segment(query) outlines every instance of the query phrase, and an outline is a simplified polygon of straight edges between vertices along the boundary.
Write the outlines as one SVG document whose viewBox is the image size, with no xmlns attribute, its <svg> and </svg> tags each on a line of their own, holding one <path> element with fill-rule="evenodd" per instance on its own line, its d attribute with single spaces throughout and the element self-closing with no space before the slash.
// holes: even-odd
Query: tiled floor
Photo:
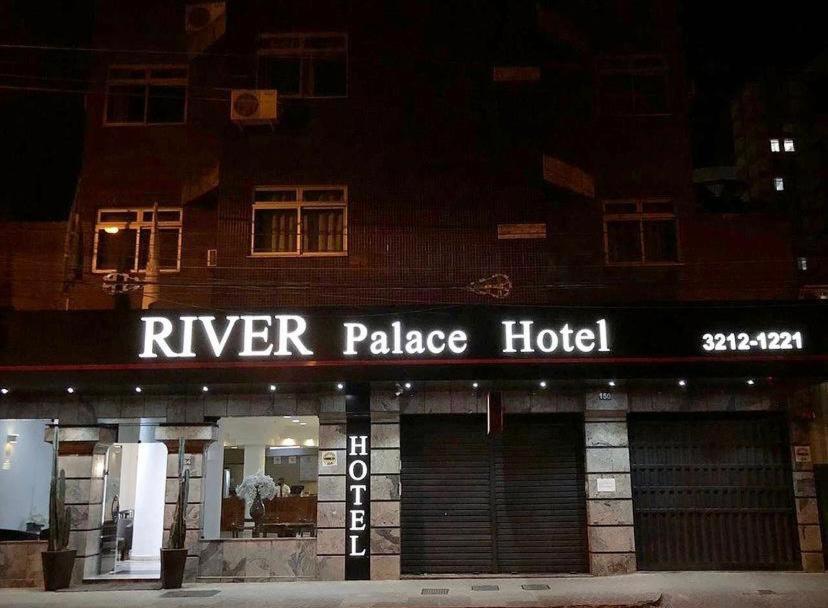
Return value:
<svg viewBox="0 0 828 608">
<path fill-rule="evenodd" d="M 97 581 L 102 580 L 135 580 L 160 579 L 160 560 L 126 560 L 117 562 L 113 572 L 90 577 L 84 579 Z"/>
</svg>

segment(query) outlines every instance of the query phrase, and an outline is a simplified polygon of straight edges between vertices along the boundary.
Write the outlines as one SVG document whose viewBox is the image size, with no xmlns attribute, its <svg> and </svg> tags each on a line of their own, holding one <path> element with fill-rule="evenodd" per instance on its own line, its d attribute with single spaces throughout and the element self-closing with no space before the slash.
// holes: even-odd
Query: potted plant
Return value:
<svg viewBox="0 0 828 608">
<path fill-rule="evenodd" d="M 70 586 L 76 551 L 67 549 L 71 524 L 71 516 L 69 508 L 65 506 L 65 493 L 66 483 L 64 470 L 58 471 L 59 439 L 59 427 L 55 424 L 53 439 L 53 458 L 52 477 L 50 487 L 48 543 L 47 550 L 42 552 L 42 561 L 45 590 L 50 591 L 66 588 Z"/>
<path fill-rule="evenodd" d="M 167 547 L 160 550 L 162 589 L 176 589 L 182 586 L 184 573 L 188 551 L 185 546 L 186 534 L 186 524 L 185 519 L 189 487 L 189 469 L 184 469 L 184 439 L 179 439 L 178 462 L 179 481 L 177 502 L 174 513 Z"/>
<path fill-rule="evenodd" d="M 265 512 L 264 500 L 272 498 L 276 495 L 276 485 L 271 477 L 261 472 L 259 472 L 245 478 L 242 482 L 236 489 L 237 495 L 244 498 L 249 507 L 250 516 L 254 523 L 253 536 L 258 537 L 261 532 L 261 525 Z"/>
</svg>

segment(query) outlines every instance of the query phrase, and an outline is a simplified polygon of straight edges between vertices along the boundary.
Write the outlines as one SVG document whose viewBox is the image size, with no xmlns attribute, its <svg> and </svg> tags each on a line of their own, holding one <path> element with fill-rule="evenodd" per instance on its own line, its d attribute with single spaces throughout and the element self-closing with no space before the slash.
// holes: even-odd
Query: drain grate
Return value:
<svg viewBox="0 0 828 608">
<path fill-rule="evenodd" d="M 471 588 L 472 591 L 499 591 L 499 585 L 487 585 L 472 585 Z"/>
<path fill-rule="evenodd" d="M 448 595 L 449 589 L 447 588 L 423 588 L 421 591 L 421 595 Z"/>
<path fill-rule="evenodd" d="M 548 590 L 550 589 L 549 585 L 545 584 L 523 584 L 521 586 L 523 590 L 532 591 Z"/>
<path fill-rule="evenodd" d="M 221 592 L 218 590 L 182 590 L 178 591 L 169 591 L 159 596 L 162 598 L 200 598 L 213 597 Z"/>
</svg>

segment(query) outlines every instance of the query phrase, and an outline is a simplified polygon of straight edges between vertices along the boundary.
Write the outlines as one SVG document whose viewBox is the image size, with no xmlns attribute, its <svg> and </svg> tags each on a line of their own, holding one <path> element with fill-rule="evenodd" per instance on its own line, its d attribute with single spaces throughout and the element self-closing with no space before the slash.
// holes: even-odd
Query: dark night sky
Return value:
<svg viewBox="0 0 828 608">
<path fill-rule="evenodd" d="M 730 139 L 727 100 L 739 82 L 770 67 L 785 68 L 800 66 L 825 48 L 822 16 L 817 2 L 801 0 L 763 3 L 738 0 L 682 0 L 682 16 L 688 72 L 695 85 L 693 120 L 696 158 L 704 162 L 722 162 Z M 26 52 L 0 48 L 0 100 L 2 115 L 0 164 L 3 174 L 3 189 L 0 195 L 0 219 L 65 219 L 72 200 L 81 157 L 84 113 L 82 95 L 66 92 L 38 92 L 8 89 L 22 84 L 14 72 L 35 66 L 43 87 L 63 89 L 74 87 L 83 79 L 88 52 Z M 63 46 L 89 46 L 94 0 L 0 0 L 0 43 Z"/>
</svg>

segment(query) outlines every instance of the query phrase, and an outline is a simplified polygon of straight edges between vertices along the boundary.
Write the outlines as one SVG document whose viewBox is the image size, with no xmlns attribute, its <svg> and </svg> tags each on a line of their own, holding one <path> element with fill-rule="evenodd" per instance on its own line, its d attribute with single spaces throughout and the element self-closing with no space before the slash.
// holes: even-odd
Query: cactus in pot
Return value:
<svg viewBox="0 0 828 608">
<path fill-rule="evenodd" d="M 50 484 L 48 545 L 47 550 L 42 553 L 44 577 L 44 585 L 47 590 L 55 590 L 65 588 L 70 585 L 76 550 L 68 549 L 71 520 L 70 508 L 65 505 L 66 485 L 65 471 L 59 468 L 59 428 L 56 424 L 53 428 L 53 453 L 52 476 Z"/>
<path fill-rule="evenodd" d="M 173 588 L 180 588 L 183 581 L 184 568 L 186 563 L 187 551 L 185 547 L 186 535 L 186 511 L 188 499 L 190 474 L 189 469 L 185 469 L 185 440 L 180 437 L 178 452 L 178 495 L 172 519 L 167 548 L 161 550 L 161 571 L 162 587 L 166 589 Z"/>
</svg>

